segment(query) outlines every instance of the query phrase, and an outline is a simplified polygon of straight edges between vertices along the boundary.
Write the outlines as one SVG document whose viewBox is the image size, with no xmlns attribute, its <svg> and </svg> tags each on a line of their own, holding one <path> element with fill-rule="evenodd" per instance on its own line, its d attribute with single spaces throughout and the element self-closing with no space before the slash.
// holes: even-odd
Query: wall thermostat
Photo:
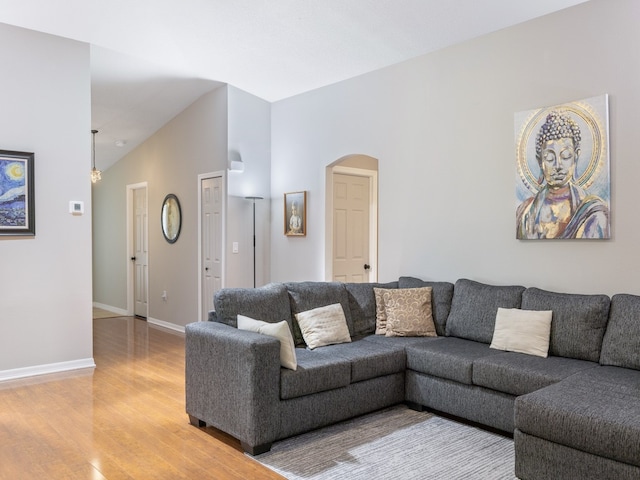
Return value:
<svg viewBox="0 0 640 480">
<path fill-rule="evenodd" d="M 80 215 L 84 214 L 84 202 L 80 201 L 70 201 L 69 204 L 69 212 L 73 215 Z"/>
</svg>

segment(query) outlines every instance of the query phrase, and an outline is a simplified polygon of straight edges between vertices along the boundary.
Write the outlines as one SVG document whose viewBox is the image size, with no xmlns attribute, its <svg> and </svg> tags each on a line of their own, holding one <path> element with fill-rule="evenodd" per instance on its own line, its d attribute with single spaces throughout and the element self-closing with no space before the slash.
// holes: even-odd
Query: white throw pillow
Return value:
<svg viewBox="0 0 640 480">
<path fill-rule="evenodd" d="M 493 338 L 490 347 L 495 349 L 523 353 L 547 358 L 549 349 L 552 315 L 552 311 L 539 311 L 515 309 L 498 308 Z"/>
<path fill-rule="evenodd" d="M 338 303 L 298 313 L 295 315 L 301 330 L 303 338 L 309 349 L 313 349 L 322 346 L 334 344 L 351 342 L 351 339 L 348 328 L 345 315 L 341 305 Z"/>
<path fill-rule="evenodd" d="M 250 318 L 242 315 L 237 315 L 237 321 L 238 329 L 250 331 L 270 336 L 278 339 L 281 345 L 280 352 L 280 362 L 283 367 L 293 370 L 297 370 L 297 360 L 295 350 L 295 346 L 291 332 L 286 321 L 282 321 L 277 323 L 270 323 Z"/>
</svg>

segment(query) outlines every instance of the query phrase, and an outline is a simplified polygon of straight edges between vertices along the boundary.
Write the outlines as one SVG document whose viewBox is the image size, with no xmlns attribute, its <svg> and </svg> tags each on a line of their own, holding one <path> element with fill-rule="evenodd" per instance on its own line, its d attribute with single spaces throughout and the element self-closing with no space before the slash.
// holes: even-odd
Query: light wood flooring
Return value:
<svg viewBox="0 0 640 480">
<path fill-rule="evenodd" d="M 94 319 L 94 356 L 96 368 L 0 383 L 0 480 L 81 479 L 102 480 L 129 479 L 283 479 L 242 453 L 238 441 L 212 428 L 196 428 L 189 424 L 184 403 L 184 336 L 153 326 L 142 320 L 126 317 Z"/>
</svg>

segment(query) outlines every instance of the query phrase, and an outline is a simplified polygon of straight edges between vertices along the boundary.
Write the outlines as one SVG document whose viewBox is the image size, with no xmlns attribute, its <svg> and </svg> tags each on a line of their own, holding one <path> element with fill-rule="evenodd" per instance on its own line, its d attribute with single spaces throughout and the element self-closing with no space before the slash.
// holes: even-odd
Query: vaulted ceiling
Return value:
<svg viewBox="0 0 640 480">
<path fill-rule="evenodd" d="M 100 132 L 96 137 L 97 166 L 104 170 L 142 142 L 201 95 L 226 83 L 273 102 L 425 54 L 562 9 L 581 3 L 586 0 L 225 0 L 0 0 L 0 22 L 85 42 L 91 44 L 92 126 Z"/>
</svg>

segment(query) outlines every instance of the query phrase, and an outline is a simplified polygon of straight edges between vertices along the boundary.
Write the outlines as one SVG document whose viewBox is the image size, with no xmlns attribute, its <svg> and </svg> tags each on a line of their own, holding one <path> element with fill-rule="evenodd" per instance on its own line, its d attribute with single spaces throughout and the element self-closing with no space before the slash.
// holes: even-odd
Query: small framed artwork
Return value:
<svg viewBox="0 0 640 480">
<path fill-rule="evenodd" d="M 286 193 L 284 195 L 284 232 L 286 236 L 306 236 L 306 191 Z"/>
<path fill-rule="evenodd" d="M 34 169 L 34 153 L 0 150 L 0 236 L 35 236 Z"/>
</svg>

